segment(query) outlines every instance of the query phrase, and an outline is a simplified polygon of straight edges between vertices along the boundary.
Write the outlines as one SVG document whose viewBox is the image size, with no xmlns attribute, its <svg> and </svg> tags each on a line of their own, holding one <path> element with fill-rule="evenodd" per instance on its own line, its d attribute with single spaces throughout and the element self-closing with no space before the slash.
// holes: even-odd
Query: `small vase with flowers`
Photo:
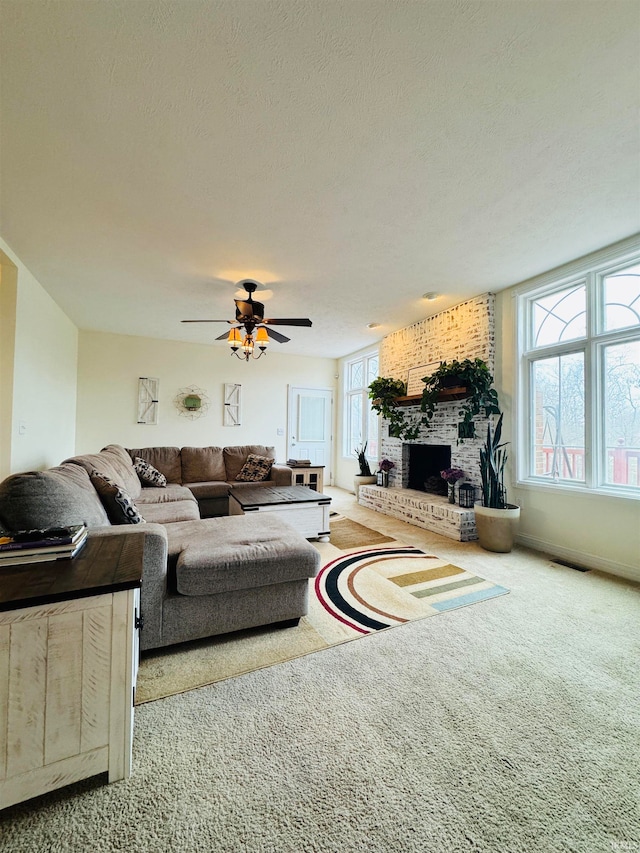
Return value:
<svg viewBox="0 0 640 853">
<path fill-rule="evenodd" d="M 466 476 L 463 470 L 456 468 L 448 468 L 440 471 L 441 478 L 445 480 L 447 484 L 448 503 L 455 504 L 455 483 Z"/>
</svg>

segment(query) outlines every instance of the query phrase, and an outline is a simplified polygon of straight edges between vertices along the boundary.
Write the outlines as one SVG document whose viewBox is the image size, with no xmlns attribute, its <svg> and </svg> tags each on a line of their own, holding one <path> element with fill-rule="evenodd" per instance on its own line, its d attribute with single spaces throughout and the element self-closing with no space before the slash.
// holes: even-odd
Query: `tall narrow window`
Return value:
<svg viewBox="0 0 640 853">
<path fill-rule="evenodd" d="M 584 482 L 585 474 L 584 462 L 585 446 L 584 379 L 584 360 L 581 352 L 541 359 L 533 361 L 533 408 L 535 429 L 533 438 L 534 468 L 536 475 L 555 480 L 574 480 Z"/>
<path fill-rule="evenodd" d="M 520 346 L 522 392 L 519 415 L 525 446 L 520 456 L 520 479 L 590 489 L 614 490 L 621 494 L 640 495 L 640 258 L 637 252 L 622 259 L 607 261 L 580 272 L 573 280 L 566 278 L 520 293 L 518 303 L 522 318 Z"/>
<path fill-rule="evenodd" d="M 604 422 L 606 463 L 604 472 L 606 484 L 639 486 L 638 469 L 640 458 L 640 341 L 636 340 L 627 343 L 615 344 L 604 347 L 604 380 L 605 393 Z"/>
<path fill-rule="evenodd" d="M 343 450 L 344 456 L 352 456 L 356 447 L 367 442 L 367 457 L 377 463 L 378 458 L 379 428 L 379 418 L 371 409 L 368 394 L 368 386 L 378 375 L 378 352 L 372 352 L 346 363 L 345 368 L 345 431 L 345 444 Z"/>
</svg>

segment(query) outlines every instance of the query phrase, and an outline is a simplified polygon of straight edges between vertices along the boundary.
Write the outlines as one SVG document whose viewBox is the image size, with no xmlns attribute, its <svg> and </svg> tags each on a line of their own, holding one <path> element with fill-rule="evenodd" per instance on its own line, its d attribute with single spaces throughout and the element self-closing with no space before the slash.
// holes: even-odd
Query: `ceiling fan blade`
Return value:
<svg viewBox="0 0 640 853">
<path fill-rule="evenodd" d="M 280 343 L 290 342 L 290 338 L 289 338 L 278 332 L 270 328 L 264 327 L 269 337 Z"/>
<path fill-rule="evenodd" d="M 182 323 L 214 323 L 221 322 L 231 324 L 235 323 L 237 321 L 214 319 L 188 319 L 186 320 L 181 320 Z"/>
<path fill-rule="evenodd" d="M 277 319 L 269 318 L 262 321 L 264 324 L 275 325 L 284 325 L 299 326 L 312 327 L 312 322 L 310 319 L 296 318 L 287 318 L 283 319 L 279 318 Z"/>
</svg>

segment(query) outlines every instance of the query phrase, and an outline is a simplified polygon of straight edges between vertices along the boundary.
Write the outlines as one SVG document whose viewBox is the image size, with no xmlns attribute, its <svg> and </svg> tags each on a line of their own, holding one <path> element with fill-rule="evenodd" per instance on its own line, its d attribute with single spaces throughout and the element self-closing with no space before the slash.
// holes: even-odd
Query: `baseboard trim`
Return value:
<svg viewBox="0 0 640 853">
<path fill-rule="evenodd" d="M 640 569 L 605 558 L 562 546 L 556 545 L 526 534 L 519 534 L 516 538 L 517 543 L 537 551 L 544 552 L 552 558 L 556 556 L 562 559 L 586 568 L 600 571 L 640 583 Z"/>
</svg>

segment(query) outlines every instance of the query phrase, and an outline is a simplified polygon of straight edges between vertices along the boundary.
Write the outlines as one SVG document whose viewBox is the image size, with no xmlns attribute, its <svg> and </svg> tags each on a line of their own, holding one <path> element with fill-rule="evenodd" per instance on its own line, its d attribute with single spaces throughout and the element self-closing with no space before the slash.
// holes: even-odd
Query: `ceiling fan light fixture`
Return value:
<svg viewBox="0 0 640 853">
<path fill-rule="evenodd" d="M 234 298 L 236 309 L 235 320 L 210 319 L 194 320 L 182 320 L 183 323 L 215 323 L 220 322 L 237 323 L 234 328 L 216 338 L 216 341 L 226 340 L 233 354 L 240 359 L 259 359 L 265 352 L 272 339 L 280 343 L 287 343 L 290 339 L 275 330 L 267 329 L 266 325 L 286 325 L 312 327 L 311 319 L 305 318 L 264 318 L 264 304 L 253 299 L 253 295 L 260 283 L 250 279 L 245 279 L 237 283 L 243 287 L 247 294 L 246 298 Z"/>
</svg>

